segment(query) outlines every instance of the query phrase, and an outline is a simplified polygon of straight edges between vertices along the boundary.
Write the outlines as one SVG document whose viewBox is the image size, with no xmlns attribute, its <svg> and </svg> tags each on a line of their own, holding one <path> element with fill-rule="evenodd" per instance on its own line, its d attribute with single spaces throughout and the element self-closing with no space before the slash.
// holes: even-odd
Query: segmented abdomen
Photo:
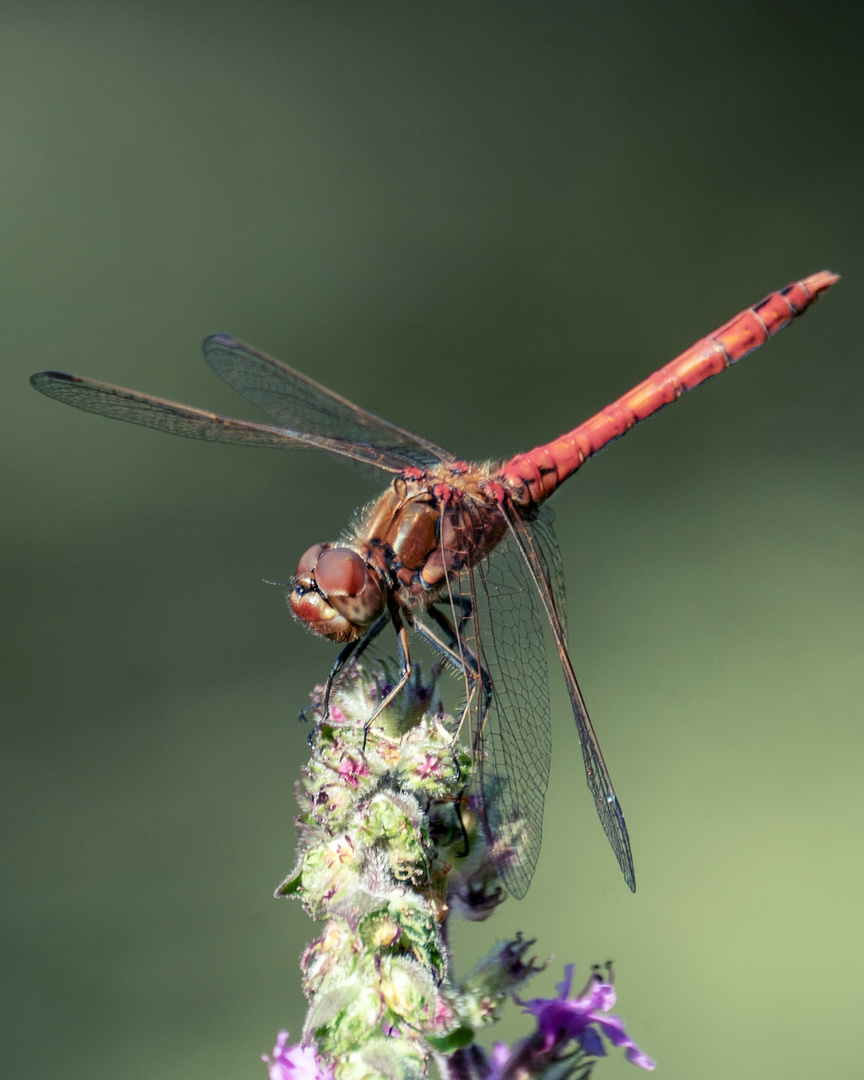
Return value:
<svg viewBox="0 0 864 1080">
<path fill-rule="evenodd" d="M 502 467 L 497 478 L 508 487 L 517 503 L 526 505 L 544 500 L 591 456 L 639 422 L 760 346 L 809 307 L 839 277 L 829 271 L 822 271 L 770 294 L 758 303 L 742 312 L 650 376 L 630 391 L 570 432 L 527 453 L 517 455 Z"/>
</svg>

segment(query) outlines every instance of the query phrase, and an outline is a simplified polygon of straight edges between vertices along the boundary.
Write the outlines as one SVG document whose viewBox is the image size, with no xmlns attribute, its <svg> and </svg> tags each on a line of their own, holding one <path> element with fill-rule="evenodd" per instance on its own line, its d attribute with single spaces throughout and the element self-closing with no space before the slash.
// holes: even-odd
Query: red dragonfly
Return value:
<svg viewBox="0 0 864 1080">
<path fill-rule="evenodd" d="M 546 499 L 587 459 L 642 420 L 755 349 L 809 307 L 838 277 L 824 270 L 773 293 L 735 317 L 580 426 L 549 443 L 500 464 L 467 464 L 439 446 L 370 414 L 292 368 L 229 337 L 215 334 L 202 344 L 207 363 L 226 382 L 276 421 L 276 426 L 235 419 L 73 375 L 49 371 L 34 375 L 30 383 L 44 394 L 84 410 L 192 438 L 249 445 L 326 450 L 394 475 L 391 485 L 362 512 L 349 536 L 336 544 L 316 543 L 301 557 L 288 598 L 295 615 L 312 630 L 344 645 L 328 682 L 388 624 L 396 631 L 401 676 L 370 719 L 399 692 L 412 671 L 410 629 L 443 655 L 466 682 L 465 718 L 472 724 L 485 831 L 500 853 L 501 872 L 511 893 L 521 898 L 528 889 L 540 850 L 544 801 L 551 759 L 550 705 L 543 625 L 550 626 L 578 729 L 588 783 L 602 824 L 629 887 L 636 890 L 628 830 L 568 655 L 562 567 Z"/>
</svg>

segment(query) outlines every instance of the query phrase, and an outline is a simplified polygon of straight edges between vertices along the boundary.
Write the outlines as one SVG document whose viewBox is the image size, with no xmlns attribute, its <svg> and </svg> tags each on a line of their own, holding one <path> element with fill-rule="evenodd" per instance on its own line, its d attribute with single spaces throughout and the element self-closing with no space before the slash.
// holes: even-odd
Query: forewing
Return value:
<svg viewBox="0 0 864 1080">
<path fill-rule="evenodd" d="M 217 334 L 207 338 L 203 344 L 205 359 L 214 372 L 242 395 L 279 423 L 294 431 L 347 441 L 357 446 L 376 450 L 391 460 L 402 461 L 402 468 L 413 465 L 421 468 L 435 463 L 455 460 L 453 455 L 432 443 L 383 420 L 355 405 L 291 367 L 228 336 Z"/>
<path fill-rule="evenodd" d="M 30 383 L 43 394 L 86 411 L 152 428 L 175 435 L 208 441 L 288 448 L 311 448 L 329 451 L 392 472 L 400 472 L 411 462 L 403 455 L 389 454 L 382 448 L 352 442 L 348 439 L 295 431 L 228 417 L 138 392 L 62 372 L 45 371 L 31 377 Z"/>
<path fill-rule="evenodd" d="M 465 628 L 466 647 L 479 659 L 491 678 L 491 701 L 484 718 L 482 714 L 482 694 L 475 695 L 475 743 L 479 751 L 477 764 L 485 823 L 493 841 L 500 842 L 503 856 L 497 861 L 508 890 L 519 899 L 527 893 L 541 849 L 544 805 L 551 760 L 551 730 L 547 656 L 541 606 L 527 566 L 509 530 L 490 556 L 462 576 L 461 591 L 470 595 L 475 616 Z M 517 863 L 506 857 L 513 843 L 521 855 Z"/>
<path fill-rule="evenodd" d="M 582 750 L 587 781 L 602 825 L 629 887 L 635 893 L 635 876 L 627 826 L 576 678 L 567 649 L 566 638 L 546 570 L 546 560 L 539 550 L 530 523 L 526 525 L 511 506 L 507 511 L 513 536 L 545 609 L 551 626 L 570 698 Z"/>
</svg>

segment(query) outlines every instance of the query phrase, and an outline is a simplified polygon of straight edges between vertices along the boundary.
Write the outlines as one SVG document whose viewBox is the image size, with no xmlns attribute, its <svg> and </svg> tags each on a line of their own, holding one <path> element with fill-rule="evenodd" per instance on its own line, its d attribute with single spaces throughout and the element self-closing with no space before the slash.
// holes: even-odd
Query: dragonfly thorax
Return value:
<svg viewBox="0 0 864 1080">
<path fill-rule="evenodd" d="M 449 578 L 452 589 L 456 575 L 468 569 L 492 550 L 504 535 L 507 527 L 496 498 L 485 490 L 491 469 L 487 465 L 470 466 L 460 463 L 458 471 L 447 465 L 415 476 L 408 470 L 363 511 L 355 536 L 362 550 L 369 550 L 371 559 L 397 592 L 405 607 L 425 607 L 447 595 Z"/>
<path fill-rule="evenodd" d="M 380 574 L 351 548 L 320 543 L 309 548 L 300 559 L 294 578 L 294 586 L 287 597 L 294 614 L 311 630 L 335 641 L 346 642 L 357 640 L 383 613 L 386 600 L 385 590 Z"/>
</svg>

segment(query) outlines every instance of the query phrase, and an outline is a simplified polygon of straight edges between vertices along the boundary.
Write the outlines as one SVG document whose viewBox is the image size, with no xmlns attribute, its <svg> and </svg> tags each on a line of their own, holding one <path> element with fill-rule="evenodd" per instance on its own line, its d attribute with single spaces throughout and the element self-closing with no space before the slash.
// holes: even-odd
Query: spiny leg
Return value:
<svg viewBox="0 0 864 1080">
<path fill-rule="evenodd" d="M 466 700 L 454 739 L 458 737 L 470 711 L 478 681 L 482 687 L 483 695 L 479 707 L 474 745 L 475 751 L 479 746 L 479 739 L 485 717 L 491 704 L 493 693 L 493 683 L 489 672 L 469 646 L 463 633 L 465 625 L 473 613 L 473 606 L 469 598 L 454 596 L 453 601 L 458 600 L 463 612 L 456 628 L 452 625 L 444 613 L 433 605 L 429 609 L 429 614 L 441 629 L 447 641 L 447 645 L 418 621 L 414 627 L 448 659 L 457 671 L 465 676 L 467 685 Z"/>
<path fill-rule="evenodd" d="M 400 676 L 398 681 L 391 689 L 375 709 L 364 725 L 364 738 L 363 747 L 365 751 L 365 744 L 369 729 L 379 715 L 394 699 L 399 692 L 404 688 L 412 672 L 412 664 L 407 629 L 403 622 L 398 608 L 394 606 L 390 610 L 389 615 L 397 634 L 400 669 Z"/>
<path fill-rule="evenodd" d="M 323 709 L 322 722 L 326 723 L 329 718 L 329 704 L 334 682 L 336 678 L 343 668 L 352 657 L 357 660 L 380 633 L 388 621 L 388 615 L 384 614 L 358 639 L 347 644 L 339 654 L 330 671 L 323 693 Z M 299 717 L 301 722 L 305 722 L 306 713 L 315 707 L 310 705 L 301 710 Z"/>
<path fill-rule="evenodd" d="M 451 746 L 456 743 L 468 708 L 478 681 L 476 673 L 466 668 L 462 655 L 418 619 L 414 620 L 413 628 L 428 644 L 442 655 L 446 661 L 460 674 L 464 675 L 468 686 L 466 701 L 459 724 L 451 740 Z M 457 780 L 462 777 L 458 754 L 454 750 L 452 759 L 457 775 Z M 449 635 L 453 628 L 448 625 L 447 630 Z"/>
</svg>

